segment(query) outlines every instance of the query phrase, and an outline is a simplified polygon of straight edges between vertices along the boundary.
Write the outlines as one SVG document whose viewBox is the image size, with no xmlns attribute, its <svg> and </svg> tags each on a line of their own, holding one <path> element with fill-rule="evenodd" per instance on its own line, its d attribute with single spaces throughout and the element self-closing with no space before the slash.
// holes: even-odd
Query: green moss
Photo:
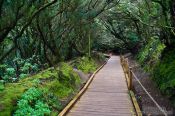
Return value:
<svg viewBox="0 0 175 116">
<path fill-rule="evenodd" d="M 53 80 L 55 81 L 51 81 L 50 83 L 45 83 L 45 86 L 48 90 L 49 91 L 53 93 L 60 98 L 63 98 L 61 99 L 66 98 L 73 92 L 72 88 L 69 88 L 60 83 L 58 80 Z"/>
<path fill-rule="evenodd" d="M 16 107 L 13 106 L 16 106 L 17 102 L 20 98 L 23 93 L 28 89 L 32 87 L 37 87 L 48 92 L 48 94 L 52 93 L 59 98 L 64 99 L 62 98 L 66 99 L 69 95 L 74 93 L 76 90 L 76 86 L 80 83 L 80 79 L 78 75 L 73 71 L 72 67 L 68 66 L 68 64 L 63 63 L 63 65 L 58 71 L 58 69 L 56 70 L 51 68 L 43 71 L 36 75 L 23 79 L 22 79 L 17 83 L 9 83 L 5 85 L 5 89 L 4 90 L 0 92 L 0 115 L 4 116 L 8 115 L 12 115 Z M 71 80 L 72 81 L 70 81 L 64 78 L 67 78 Z"/>
<path fill-rule="evenodd" d="M 54 111 L 52 111 L 50 115 L 51 116 L 58 116 L 58 112 Z"/>
<path fill-rule="evenodd" d="M 0 81 L 0 91 L 3 91 L 4 89 L 4 85 L 3 81 Z"/>
<path fill-rule="evenodd" d="M 75 65 L 78 69 L 84 71 L 82 72 L 87 73 L 94 72 L 97 68 L 97 64 L 94 62 L 96 61 L 91 58 L 90 60 L 88 57 L 81 57 L 83 58 L 79 59 L 80 60 L 76 62 Z"/>
<path fill-rule="evenodd" d="M 0 115 L 13 115 L 17 107 L 17 103 L 21 98 L 22 94 L 30 88 L 35 87 L 43 91 L 48 101 L 47 102 L 52 111 L 50 115 L 57 115 L 61 108 L 59 104 L 60 103 L 56 103 L 57 101 L 64 100 L 68 99 L 69 97 L 77 92 L 77 88 L 80 86 L 80 78 L 78 75 L 69 64 L 65 63 L 60 63 L 59 68 L 55 69 L 54 68 L 50 68 L 41 72 L 36 75 L 30 76 L 26 78 L 20 80 L 16 83 L 8 83 L 3 86 L 5 86 L 0 93 Z M 78 60 L 73 66 L 75 66 L 80 70 L 87 73 L 96 71 L 97 66 L 95 60 L 87 58 L 88 57 L 83 57 Z M 52 100 L 47 96 L 53 96 L 51 97 L 55 99 L 53 100 Z"/>
<path fill-rule="evenodd" d="M 0 115 L 11 115 L 11 113 L 14 109 L 15 108 L 14 106 L 16 103 L 18 99 L 24 91 L 26 88 L 24 85 L 15 83 L 16 84 L 6 84 L 4 91 L 0 92 L 1 99 L 0 102 L 1 107 L 0 110 Z"/>
</svg>

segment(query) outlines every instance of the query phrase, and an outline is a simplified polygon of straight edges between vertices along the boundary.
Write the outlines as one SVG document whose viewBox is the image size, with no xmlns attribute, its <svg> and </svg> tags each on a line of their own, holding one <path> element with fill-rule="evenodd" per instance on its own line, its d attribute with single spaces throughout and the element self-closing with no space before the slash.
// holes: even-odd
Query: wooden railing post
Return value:
<svg viewBox="0 0 175 116">
<path fill-rule="evenodd" d="M 133 81 L 132 83 L 133 79 L 133 74 L 131 66 L 130 68 L 129 65 L 128 59 L 125 59 L 124 56 L 121 56 L 121 63 L 123 68 L 127 83 L 128 88 L 130 91 L 130 95 L 132 99 L 133 104 L 135 108 L 137 116 L 142 116 L 142 113 L 136 99 L 133 90 L 132 92 L 133 88 Z"/>
<path fill-rule="evenodd" d="M 126 60 L 126 67 L 127 73 L 129 76 L 129 66 L 128 57 Z"/>
<path fill-rule="evenodd" d="M 124 57 L 123 59 L 123 65 L 124 73 L 126 73 L 126 63 Z"/>
<path fill-rule="evenodd" d="M 120 53 L 120 61 L 122 64 L 122 55 Z"/>
<path fill-rule="evenodd" d="M 122 66 L 123 68 L 123 56 L 120 57 L 120 58 Z"/>
<path fill-rule="evenodd" d="M 132 68 L 130 66 L 129 71 L 129 90 L 132 90 L 133 85 L 132 81 L 133 79 Z"/>
<path fill-rule="evenodd" d="M 125 74 L 128 87 L 129 90 L 132 90 L 132 75 L 133 77 L 132 72 L 132 68 L 129 67 L 129 63 L 127 57 L 125 60 L 124 56 L 121 56 L 121 61 L 123 68 Z"/>
</svg>

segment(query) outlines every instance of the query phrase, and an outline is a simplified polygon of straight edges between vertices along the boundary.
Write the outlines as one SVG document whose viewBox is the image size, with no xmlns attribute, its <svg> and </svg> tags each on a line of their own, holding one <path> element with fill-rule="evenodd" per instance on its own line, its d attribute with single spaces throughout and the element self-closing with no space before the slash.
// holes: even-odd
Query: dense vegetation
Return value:
<svg viewBox="0 0 175 116">
<path fill-rule="evenodd" d="M 24 114 L 39 115 L 56 115 L 62 107 L 64 97 L 68 99 L 70 95 L 74 94 L 81 82 L 80 78 L 74 70 L 75 69 L 81 70 L 85 73 L 89 73 L 95 71 L 97 67 L 97 63 L 99 59 L 105 59 L 102 55 L 93 51 L 107 52 L 112 51 L 118 53 L 123 53 L 130 52 L 135 55 L 138 61 L 145 69 L 145 70 L 150 72 L 154 81 L 163 94 L 167 95 L 175 103 L 175 69 L 174 55 L 175 51 L 175 34 L 174 30 L 175 22 L 174 1 L 170 0 L 0 0 L 0 97 L 0 115 L 20 115 Z"/>
</svg>

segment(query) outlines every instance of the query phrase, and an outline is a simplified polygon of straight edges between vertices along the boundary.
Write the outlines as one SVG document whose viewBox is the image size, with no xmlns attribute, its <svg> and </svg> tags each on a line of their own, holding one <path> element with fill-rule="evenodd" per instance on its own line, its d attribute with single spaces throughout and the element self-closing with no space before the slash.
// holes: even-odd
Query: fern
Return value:
<svg viewBox="0 0 175 116">
<path fill-rule="evenodd" d="M 76 64 L 76 67 L 80 70 L 81 70 L 86 73 L 94 72 L 95 71 L 97 67 L 95 61 L 92 59 L 87 58 L 89 57 L 82 57 L 80 61 L 78 61 L 80 62 Z"/>
<path fill-rule="evenodd" d="M 42 91 L 36 88 L 33 87 L 29 89 L 21 96 L 21 100 L 18 101 L 17 107 L 18 107 L 14 115 L 15 116 L 22 116 L 27 115 L 40 116 L 49 115 L 51 111 L 50 112 L 49 106 L 45 103 L 44 103 L 42 99 L 43 97 L 42 98 L 43 94 Z"/>
<path fill-rule="evenodd" d="M 69 87 L 73 88 L 77 85 L 78 85 L 79 82 L 80 84 L 80 79 L 78 75 L 76 75 L 78 74 L 74 72 L 72 67 L 70 66 L 66 63 L 61 63 L 58 75 L 59 79 L 60 82 L 67 85 Z"/>
</svg>

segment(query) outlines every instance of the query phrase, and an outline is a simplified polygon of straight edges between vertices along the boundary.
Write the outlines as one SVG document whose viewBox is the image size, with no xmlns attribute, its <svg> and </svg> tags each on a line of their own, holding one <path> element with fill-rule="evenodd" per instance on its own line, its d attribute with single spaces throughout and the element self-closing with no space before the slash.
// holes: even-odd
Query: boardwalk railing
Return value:
<svg viewBox="0 0 175 116">
<path fill-rule="evenodd" d="M 129 67 L 128 59 L 125 59 L 124 56 L 119 57 L 121 58 L 121 64 L 123 68 L 126 79 L 129 91 L 130 90 L 134 89 L 133 88 L 132 82 L 133 76 L 132 69 L 133 68 Z"/>
<path fill-rule="evenodd" d="M 145 92 L 150 98 L 157 107 L 162 113 L 162 114 L 166 116 L 168 115 L 166 111 L 161 107 L 151 95 L 142 84 L 137 77 L 133 72 L 131 67 L 129 67 L 128 58 L 123 57 L 125 56 L 120 56 L 121 64 L 123 68 L 125 75 L 128 87 L 128 88 L 130 91 L 130 95 L 132 99 L 132 101 L 134 105 L 136 112 L 138 115 L 138 116 L 142 116 L 142 114 L 136 99 L 133 90 L 132 92 L 133 88 L 133 85 L 132 80 L 133 82 L 133 77 L 135 78 L 137 82 L 138 82 Z"/>
<path fill-rule="evenodd" d="M 134 75 L 132 71 L 132 68 L 130 67 L 129 66 L 128 58 L 124 59 L 126 58 L 124 56 L 120 56 L 121 64 L 123 68 L 125 76 L 127 83 L 127 84 L 130 94 L 131 99 L 136 112 L 136 115 L 138 116 L 142 116 L 142 113 L 137 101 L 137 99 L 135 97 L 133 90 L 133 75 Z"/>
</svg>

